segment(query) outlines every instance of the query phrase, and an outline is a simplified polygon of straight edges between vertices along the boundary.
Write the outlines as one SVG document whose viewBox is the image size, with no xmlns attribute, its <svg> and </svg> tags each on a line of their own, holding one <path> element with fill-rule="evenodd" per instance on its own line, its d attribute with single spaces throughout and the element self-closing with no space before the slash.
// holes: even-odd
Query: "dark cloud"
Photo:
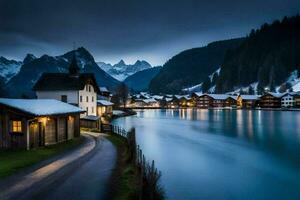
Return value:
<svg viewBox="0 0 300 200">
<path fill-rule="evenodd" d="M 136 59 L 146 59 L 155 64 L 161 64 L 172 55 L 184 49 L 203 45 L 214 40 L 231 38 L 245 35 L 252 28 L 257 28 L 261 24 L 288 15 L 296 14 L 300 7 L 300 0 L 249 0 L 245 1 L 237 0 L 145 0 L 64 0 L 21 0 L 0 0 L 0 55 L 22 59 L 28 51 L 40 55 L 46 53 L 56 55 L 71 49 L 74 41 L 79 46 L 84 46 L 91 51 L 97 60 L 110 61 L 114 62 L 122 58 L 132 63 Z"/>
</svg>

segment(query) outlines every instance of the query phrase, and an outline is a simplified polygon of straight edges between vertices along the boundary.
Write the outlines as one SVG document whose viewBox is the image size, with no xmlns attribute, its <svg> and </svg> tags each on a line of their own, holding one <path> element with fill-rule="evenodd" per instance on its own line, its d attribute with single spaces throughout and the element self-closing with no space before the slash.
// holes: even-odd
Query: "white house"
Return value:
<svg viewBox="0 0 300 200">
<path fill-rule="evenodd" d="M 294 98 L 295 97 L 291 94 L 288 93 L 286 94 L 283 96 L 282 95 L 281 102 L 281 107 L 293 107 L 294 105 L 294 101 L 295 103 Z"/>
<path fill-rule="evenodd" d="M 44 73 L 36 83 L 33 88 L 36 93 L 37 99 L 54 99 L 58 100 L 77 106 L 86 111 L 86 114 L 81 114 L 81 118 L 85 116 L 97 116 L 97 93 L 99 93 L 99 87 L 93 74 L 91 73 L 79 73 L 79 68 L 75 56 L 74 56 L 69 67 L 69 73 Z"/>
</svg>

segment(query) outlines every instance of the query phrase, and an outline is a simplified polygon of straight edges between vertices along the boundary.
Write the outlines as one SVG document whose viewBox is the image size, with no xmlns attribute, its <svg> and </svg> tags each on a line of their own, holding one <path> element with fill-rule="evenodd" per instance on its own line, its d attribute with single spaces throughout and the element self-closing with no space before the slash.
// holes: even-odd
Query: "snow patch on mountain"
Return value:
<svg viewBox="0 0 300 200">
<path fill-rule="evenodd" d="M 138 60 L 133 64 L 126 64 L 123 59 L 120 62 L 114 65 L 109 64 L 102 62 L 97 62 L 97 63 L 101 69 L 102 69 L 107 73 L 116 79 L 120 81 L 122 81 L 126 79 L 127 77 L 132 75 L 136 73 L 137 72 L 147 69 L 152 68 L 152 66 L 147 62 L 143 60 Z"/>
<path fill-rule="evenodd" d="M 6 83 L 19 72 L 22 64 L 22 62 L 13 60 L 9 60 L 3 57 L 0 57 L 0 76 L 5 82 Z"/>
<path fill-rule="evenodd" d="M 210 75 L 209 76 L 211 82 L 213 82 L 213 78 L 216 73 L 218 76 L 219 76 L 221 68 L 218 68 L 217 70 Z"/>
<path fill-rule="evenodd" d="M 183 92 L 201 92 L 202 90 L 202 84 L 204 83 L 202 83 L 189 87 L 182 89 Z"/>
</svg>

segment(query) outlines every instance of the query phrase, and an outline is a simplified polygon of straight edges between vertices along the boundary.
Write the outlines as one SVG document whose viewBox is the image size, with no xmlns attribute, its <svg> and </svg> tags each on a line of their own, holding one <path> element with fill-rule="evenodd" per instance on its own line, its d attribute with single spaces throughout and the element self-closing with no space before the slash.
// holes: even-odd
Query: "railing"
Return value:
<svg viewBox="0 0 300 200">
<path fill-rule="evenodd" d="M 119 126 L 113 125 L 105 125 L 103 128 L 108 131 L 110 130 L 111 133 L 116 134 L 120 136 L 126 140 L 129 150 L 129 155 L 130 159 L 134 162 L 137 168 L 138 172 L 141 176 L 140 184 L 141 188 L 140 195 L 139 199 L 148 199 L 152 200 L 157 199 L 164 199 L 165 195 L 164 190 L 160 185 L 161 172 L 156 168 L 154 160 L 150 163 L 148 162 L 139 145 L 137 145 L 136 140 L 135 134 L 135 130 L 133 127 L 129 132 Z"/>
</svg>

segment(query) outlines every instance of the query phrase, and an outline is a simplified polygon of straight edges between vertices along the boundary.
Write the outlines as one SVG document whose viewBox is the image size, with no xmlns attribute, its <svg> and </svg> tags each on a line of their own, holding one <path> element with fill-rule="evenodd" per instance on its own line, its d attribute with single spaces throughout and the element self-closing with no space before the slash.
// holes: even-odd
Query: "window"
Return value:
<svg viewBox="0 0 300 200">
<path fill-rule="evenodd" d="M 94 107 L 92 107 L 92 113 L 94 113 Z"/>
<path fill-rule="evenodd" d="M 61 101 L 67 103 L 67 95 L 61 95 Z"/>
<path fill-rule="evenodd" d="M 89 92 L 91 92 L 91 86 L 89 86 Z"/>
<path fill-rule="evenodd" d="M 88 96 L 86 96 L 86 102 L 88 102 Z"/>
<path fill-rule="evenodd" d="M 86 115 L 88 115 L 88 107 L 86 107 Z"/>
<path fill-rule="evenodd" d="M 20 121 L 12 121 L 12 131 L 15 132 L 22 132 L 22 122 Z"/>
<path fill-rule="evenodd" d="M 80 102 L 82 102 L 82 96 L 80 96 Z"/>
<path fill-rule="evenodd" d="M 94 102 L 94 97 L 92 95 L 92 102 Z"/>
</svg>

